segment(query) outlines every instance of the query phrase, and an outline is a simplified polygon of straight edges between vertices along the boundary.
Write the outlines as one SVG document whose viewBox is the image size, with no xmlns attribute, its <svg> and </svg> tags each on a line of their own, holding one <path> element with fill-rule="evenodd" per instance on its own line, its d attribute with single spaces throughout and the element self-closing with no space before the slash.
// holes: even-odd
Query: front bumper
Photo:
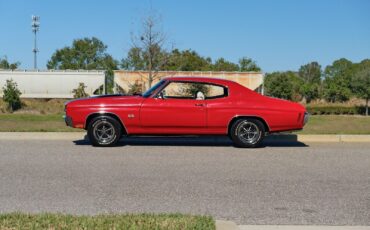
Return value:
<svg viewBox="0 0 370 230">
<path fill-rule="evenodd" d="M 64 117 L 65 122 L 67 126 L 73 127 L 73 125 L 72 118 L 68 116 L 64 115 L 63 117 Z"/>
</svg>

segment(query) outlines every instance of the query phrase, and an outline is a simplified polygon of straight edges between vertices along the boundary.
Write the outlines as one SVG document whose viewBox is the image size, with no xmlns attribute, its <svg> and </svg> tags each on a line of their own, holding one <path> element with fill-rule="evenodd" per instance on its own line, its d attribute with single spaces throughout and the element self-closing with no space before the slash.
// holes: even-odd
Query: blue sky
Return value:
<svg viewBox="0 0 370 230">
<path fill-rule="evenodd" d="M 55 50 L 71 44 L 73 39 L 95 36 L 102 40 L 108 47 L 108 52 L 120 61 L 130 47 L 130 32 L 137 31 L 140 21 L 144 17 L 151 7 L 162 15 L 162 26 L 168 37 L 170 42 L 180 49 L 192 49 L 204 56 L 210 56 L 213 60 L 222 57 L 235 62 L 242 56 L 252 57 L 265 72 L 289 70 L 296 70 L 303 64 L 313 61 L 317 61 L 324 66 L 330 64 L 333 60 L 344 57 L 355 62 L 370 57 L 370 0 L 228 0 L 162 0 L 122 1 L 106 0 L 102 1 L 92 0 L 87 1 L 67 0 L 60 1 L 40 0 L 0 0 L 0 57 L 6 55 L 10 61 L 20 61 L 24 69 L 32 68 L 33 62 L 32 46 L 33 40 L 30 24 L 32 14 L 40 15 L 41 25 L 39 36 L 39 68 L 44 69 L 49 58 Z"/>
</svg>

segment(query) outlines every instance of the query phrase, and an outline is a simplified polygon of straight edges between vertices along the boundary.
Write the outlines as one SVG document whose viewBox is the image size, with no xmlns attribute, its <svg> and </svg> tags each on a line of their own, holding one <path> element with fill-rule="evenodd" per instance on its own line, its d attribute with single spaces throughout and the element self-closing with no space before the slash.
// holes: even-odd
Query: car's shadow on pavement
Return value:
<svg viewBox="0 0 370 230">
<path fill-rule="evenodd" d="M 232 141 L 228 137 L 224 136 L 149 136 L 130 136 L 128 137 L 124 137 L 120 140 L 116 146 L 200 146 L 221 147 L 234 146 Z M 275 135 L 267 136 L 259 147 L 259 148 L 270 147 L 309 147 L 305 143 L 299 142 L 296 135 L 292 134 L 286 135 Z M 77 145 L 89 145 L 91 144 L 86 135 L 84 140 L 78 140 L 72 141 Z"/>
</svg>

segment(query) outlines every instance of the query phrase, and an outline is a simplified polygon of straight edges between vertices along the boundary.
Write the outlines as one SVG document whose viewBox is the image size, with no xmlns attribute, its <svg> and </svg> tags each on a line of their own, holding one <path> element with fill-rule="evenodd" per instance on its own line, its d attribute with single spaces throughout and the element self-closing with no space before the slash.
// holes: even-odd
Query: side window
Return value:
<svg viewBox="0 0 370 230">
<path fill-rule="evenodd" d="M 165 87 L 166 88 L 162 90 L 163 97 L 166 98 L 185 99 L 194 99 L 194 95 L 193 95 L 191 90 L 188 90 L 192 88 L 192 83 L 175 82 L 171 82 L 170 84 Z"/>
<path fill-rule="evenodd" d="M 221 86 L 215 85 L 208 85 L 208 91 L 206 97 L 206 99 L 211 99 L 220 98 L 228 96 L 228 92 L 227 88 Z"/>
<path fill-rule="evenodd" d="M 185 99 L 194 99 L 199 100 L 212 99 L 226 97 L 228 94 L 227 88 L 218 85 L 214 85 L 205 83 L 193 82 L 172 82 L 166 86 L 164 90 L 162 90 L 162 94 L 164 98 Z"/>
</svg>

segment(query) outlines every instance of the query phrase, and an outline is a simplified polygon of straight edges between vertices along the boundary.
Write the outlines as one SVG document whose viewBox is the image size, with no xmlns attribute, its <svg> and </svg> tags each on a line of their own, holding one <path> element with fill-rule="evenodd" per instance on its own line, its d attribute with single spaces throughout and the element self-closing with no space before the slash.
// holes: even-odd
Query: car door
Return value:
<svg viewBox="0 0 370 230">
<path fill-rule="evenodd" d="M 206 128 L 206 100 L 196 99 L 196 91 L 192 90 L 192 82 L 170 82 L 163 90 L 156 95 L 147 98 L 143 101 L 140 112 L 141 127 L 146 128 L 154 127 L 173 128 L 187 128 L 191 129 L 198 128 Z"/>
<path fill-rule="evenodd" d="M 233 116 L 235 116 L 235 105 L 229 96 L 229 89 L 225 86 L 213 84 L 209 84 L 207 87 L 207 93 L 206 97 L 207 107 L 207 128 L 214 131 L 218 132 L 221 130 L 227 131 L 228 124 Z"/>
</svg>

